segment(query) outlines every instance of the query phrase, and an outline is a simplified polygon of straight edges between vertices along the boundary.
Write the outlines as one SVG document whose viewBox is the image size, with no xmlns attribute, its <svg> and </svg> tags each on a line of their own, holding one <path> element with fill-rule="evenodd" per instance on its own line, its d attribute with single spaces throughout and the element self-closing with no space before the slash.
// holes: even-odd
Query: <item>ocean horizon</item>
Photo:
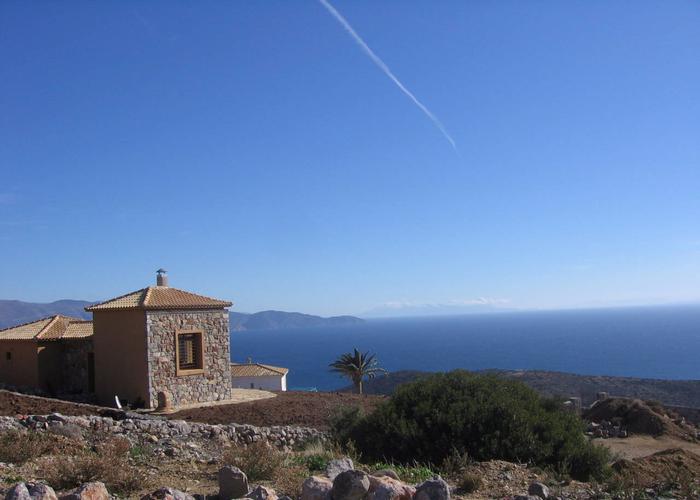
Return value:
<svg viewBox="0 0 700 500">
<path fill-rule="evenodd" d="M 290 389 L 332 391 L 349 385 L 346 380 L 328 371 L 328 366 L 337 356 L 354 348 L 375 353 L 382 366 L 391 372 L 402 370 L 446 371 L 460 368 L 470 370 L 494 369 L 559 371 L 584 375 L 617 376 L 680 380 L 700 379 L 700 305 L 681 305 L 578 310 L 477 313 L 455 316 L 367 319 L 364 324 L 341 326 L 231 332 L 232 361 L 244 362 L 249 356 L 255 361 L 289 368 L 288 385 Z"/>
</svg>

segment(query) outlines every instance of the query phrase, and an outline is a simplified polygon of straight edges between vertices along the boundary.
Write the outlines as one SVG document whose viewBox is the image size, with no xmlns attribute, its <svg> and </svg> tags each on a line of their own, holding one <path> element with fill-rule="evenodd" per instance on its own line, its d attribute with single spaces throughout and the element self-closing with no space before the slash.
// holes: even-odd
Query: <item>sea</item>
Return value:
<svg viewBox="0 0 700 500">
<path fill-rule="evenodd" d="M 579 374 L 668 379 L 700 379 L 700 305 L 554 311 L 503 312 L 453 316 L 382 319 L 368 319 L 365 323 L 356 325 L 263 331 L 231 332 L 232 359 L 241 363 L 250 356 L 254 361 L 289 368 L 288 389 L 330 391 L 346 386 L 348 381 L 329 371 L 328 365 L 342 353 L 357 349 L 374 353 L 382 366 L 390 371 L 406 370 L 445 371 L 456 369 L 476 370 L 493 368 L 561 371 Z"/>
</svg>

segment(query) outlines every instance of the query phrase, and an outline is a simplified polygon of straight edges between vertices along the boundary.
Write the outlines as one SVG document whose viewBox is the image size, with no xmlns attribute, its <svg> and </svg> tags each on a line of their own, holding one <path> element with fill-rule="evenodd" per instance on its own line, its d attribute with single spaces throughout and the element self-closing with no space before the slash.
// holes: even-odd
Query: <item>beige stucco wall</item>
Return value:
<svg viewBox="0 0 700 500">
<path fill-rule="evenodd" d="M 146 315 L 143 310 L 129 311 L 94 311 L 93 316 L 93 342 L 95 361 L 95 386 L 96 394 L 101 403 L 114 406 L 114 395 L 119 396 L 120 400 L 132 403 L 139 401 L 149 403 L 147 356 L 146 345 Z"/>
<path fill-rule="evenodd" d="M 0 341 L 0 381 L 7 384 L 22 387 L 38 387 L 37 350 L 37 344 L 32 341 L 6 341 Z M 7 360 L 7 352 L 11 352 L 11 360 Z"/>
</svg>

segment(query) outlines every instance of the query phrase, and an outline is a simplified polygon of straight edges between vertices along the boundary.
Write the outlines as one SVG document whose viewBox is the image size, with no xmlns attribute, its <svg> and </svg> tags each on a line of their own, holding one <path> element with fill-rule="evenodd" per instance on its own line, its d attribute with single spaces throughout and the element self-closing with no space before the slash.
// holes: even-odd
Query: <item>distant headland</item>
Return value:
<svg viewBox="0 0 700 500">
<path fill-rule="evenodd" d="M 295 312 L 289 312 L 269 310 L 251 314 L 235 312 L 229 312 L 231 331 L 275 330 L 299 328 L 320 327 L 353 325 L 364 323 L 363 319 L 352 316 L 345 316 L 323 317 Z"/>
</svg>

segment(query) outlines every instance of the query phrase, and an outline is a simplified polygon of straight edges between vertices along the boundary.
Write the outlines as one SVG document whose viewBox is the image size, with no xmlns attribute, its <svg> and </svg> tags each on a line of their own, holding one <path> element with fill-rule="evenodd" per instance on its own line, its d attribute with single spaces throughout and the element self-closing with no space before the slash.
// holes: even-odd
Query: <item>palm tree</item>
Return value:
<svg viewBox="0 0 700 500">
<path fill-rule="evenodd" d="M 363 388 L 362 386 L 364 378 L 372 379 L 377 375 L 383 373 L 387 373 L 387 371 L 379 366 L 375 355 L 368 352 L 362 353 L 355 348 L 353 353 L 344 353 L 335 361 L 329 365 L 332 371 L 340 374 L 350 379 L 357 389 L 359 394 L 363 394 Z"/>
</svg>

